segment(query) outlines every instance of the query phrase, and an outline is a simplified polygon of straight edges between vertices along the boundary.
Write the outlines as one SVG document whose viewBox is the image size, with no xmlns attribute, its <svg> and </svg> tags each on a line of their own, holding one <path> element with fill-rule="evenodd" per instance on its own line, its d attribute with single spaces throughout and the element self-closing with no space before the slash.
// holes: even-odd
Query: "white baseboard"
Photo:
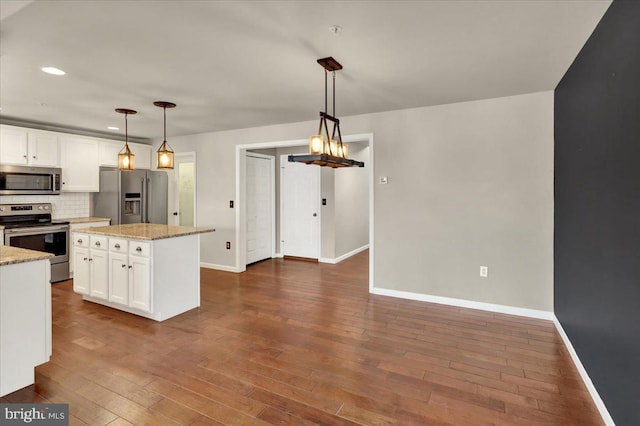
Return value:
<svg viewBox="0 0 640 426">
<path fill-rule="evenodd" d="M 553 312 L 495 304 L 445 297 L 409 292 L 389 289 L 373 288 L 372 293 L 375 294 L 427 302 L 456 306 L 487 311 L 495 312 L 514 315 L 540 319 L 551 320 L 555 318 Z"/>
<path fill-rule="evenodd" d="M 575 365 L 597 408 L 598 409 L 603 420 L 607 426 L 616 426 L 605 405 L 590 378 L 579 358 L 572 344 L 556 316 L 553 314 L 553 321 L 568 350 Z"/>
<path fill-rule="evenodd" d="M 282 258 L 284 257 L 283 253 L 275 253 L 273 256 L 273 258 Z"/>
<path fill-rule="evenodd" d="M 243 272 L 234 266 L 232 266 L 224 265 L 201 262 L 200 267 L 209 269 L 222 270 L 220 271 L 234 272 L 236 273 Z"/>
<path fill-rule="evenodd" d="M 368 249 L 369 249 L 369 244 L 367 244 L 363 246 L 349 252 L 336 258 L 319 258 L 317 261 L 321 263 L 336 264 L 352 256 Z"/>
</svg>

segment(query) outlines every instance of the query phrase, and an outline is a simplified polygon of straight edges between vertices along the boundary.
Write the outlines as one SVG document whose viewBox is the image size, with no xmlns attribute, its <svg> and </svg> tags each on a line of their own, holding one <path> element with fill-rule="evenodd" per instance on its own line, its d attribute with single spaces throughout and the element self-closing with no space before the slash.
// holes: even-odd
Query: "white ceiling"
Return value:
<svg viewBox="0 0 640 426">
<path fill-rule="evenodd" d="M 130 135 L 143 138 L 162 137 L 162 110 L 151 104 L 158 99 L 175 102 L 179 107 L 167 111 L 168 135 L 172 136 L 316 119 L 324 104 L 323 70 L 315 59 L 333 55 L 345 68 L 337 73 L 337 116 L 342 116 L 511 95 L 554 89 L 606 10 L 611 1 L 339 1 L 48 1 L 21 2 L 1 0 L 0 53 L 0 116 L 4 121 L 18 119 L 105 132 L 110 124 L 122 128 L 113 135 L 123 135 L 123 116 L 114 112 L 115 107 L 133 108 L 140 112 L 129 120 Z M 39 71 L 48 64 L 66 70 L 66 76 L 56 77 Z M 333 24 L 344 28 L 337 36 L 328 30 Z"/>
</svg>

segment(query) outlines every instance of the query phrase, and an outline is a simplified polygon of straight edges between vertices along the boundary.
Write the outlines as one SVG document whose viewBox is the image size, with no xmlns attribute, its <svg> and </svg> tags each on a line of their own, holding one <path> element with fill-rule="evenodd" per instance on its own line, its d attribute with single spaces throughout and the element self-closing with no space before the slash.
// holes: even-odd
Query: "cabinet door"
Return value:
<svg viewBox="0 0 640 426">
<path fill-rule="evenodd" d="M 59 144 L 57 135 L 55 133 L 28 131 L 28 160 L 30 165 L 39 166 L 58 167 L 60 162 L 59 159 Z"/>
<path fill-rule="evenodd" d="M 74 273 L 73 282 L 73 288 L 74 292 L 82 294 L 89 294 L 90 282 L 90 273 L 89 250 L 88 248 L 80 247 L 74 247 L 73 266 Z"/>
<path fill-rule="evenodd" d="M 61 142 L 62 191 L 91 192 L 99 192 L 99 147 L 97 141 L 76 137 L 62 137 Z"/>
<path fill-rule="evenodd" d="M 27 131 L 23 129 L 6 126 L 2 126 L 0 129 L 0 162 L 6 164 L 27 165 L 28 161 L 27 148 Z"/>
<path fill-rule="evenodd" d="M 129 291 L 129 273 L 128 256 L 124 253 L 119 253 L 109 252 L 109 301 L 125 305 L 128 305 L 129 299 L 128 295 Z"/>
<path fill-rule="evenodd" d="M 109 271 L 108 264 L 107 252 L 102 250 L 96 250 L 90 249 L 90 266 L 91 264 L 90 273 L 90 292 L 91 296 L 106 299 L 108 298 L 108 288 L 109 280 L 108 275 Z"/>
<path fill-rule="evenodd" d="M 130 286 L 130 291 L 129 306 L 135 308 L 149 312 L 152 312 L 153 307 L 151 301 L 151 263 L 149 258 L 134 256 L 129 256 L 129 264 L 131 267 L 129 278 Z"/>
<path fill-rule="evenodd" d="M 101 166 L 118 167 L 118 154 L 124 146 L 124 142 L 114 142 L 100 141 L 100 151 L 99 162 Z"/>
</svg>

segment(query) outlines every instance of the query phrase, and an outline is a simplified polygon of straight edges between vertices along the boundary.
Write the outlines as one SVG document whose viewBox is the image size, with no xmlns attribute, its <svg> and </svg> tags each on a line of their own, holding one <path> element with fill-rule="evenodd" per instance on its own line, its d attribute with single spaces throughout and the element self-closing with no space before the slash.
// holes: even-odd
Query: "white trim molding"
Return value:
<svg viewBox="0 0 640 426">
<path fill-rule="evenodd" d="M 202 268 L 218 270 L 222 271 L 238 273 L 243 271 L 238 268 L 234 266 L 225 265 L 209 263 L 204 262 L 200 262 L 200 267 Z"/>
<path fill-rule="evenodd" d="M 336 258 L 319 258 L 317 261 L 321 263 L 336 264 L 352 256 L 368 249 L 369 249 L 369 244 L 365 244 L 367 245 L 362 246 Z"/>
<path fill-rule="evenodd" d="M 388 289 L 375 288 L 370 292 L 374 294 L 413 300 L 461 307 L 514 315 L 547 320 L 552 320 L 556 317 L 553 312 L 547 311 L 516 307 L 505 305 L 486 303 L 461 299 L 437 296 L 403 291 Z"/>
<path fill-rule="evenodd" d="M 557 317 L 553 314 L 553 322 L 565 345 L 575 365 L 601 416 L 607 426 L 616 426 L 604 403 L 592 382 L 586 370 L 580 360 L 569 338 L 565 332 Z"/>
</svg>

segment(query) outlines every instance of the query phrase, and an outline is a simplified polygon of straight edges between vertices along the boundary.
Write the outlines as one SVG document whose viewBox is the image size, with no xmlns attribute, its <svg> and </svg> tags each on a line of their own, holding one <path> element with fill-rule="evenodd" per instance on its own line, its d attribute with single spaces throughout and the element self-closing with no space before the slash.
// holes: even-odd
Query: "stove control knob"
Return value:
<svg viewBox="0 0 640 426">
<path fill-rule="evenodd" d="M 42 210 L 43 208 L 43 206 L 38 206 L 38 210 Z"/>
<path fill-rule="evenodd" d="M 44 206 L 44 209 L 47 210 L 49 209 L 49 206 Z"/>
<path fill-rule="evenodd" d="M 6 209 L 4 207 L 0 207 L 0 211 L 4 211 Z"/>
</svg>

